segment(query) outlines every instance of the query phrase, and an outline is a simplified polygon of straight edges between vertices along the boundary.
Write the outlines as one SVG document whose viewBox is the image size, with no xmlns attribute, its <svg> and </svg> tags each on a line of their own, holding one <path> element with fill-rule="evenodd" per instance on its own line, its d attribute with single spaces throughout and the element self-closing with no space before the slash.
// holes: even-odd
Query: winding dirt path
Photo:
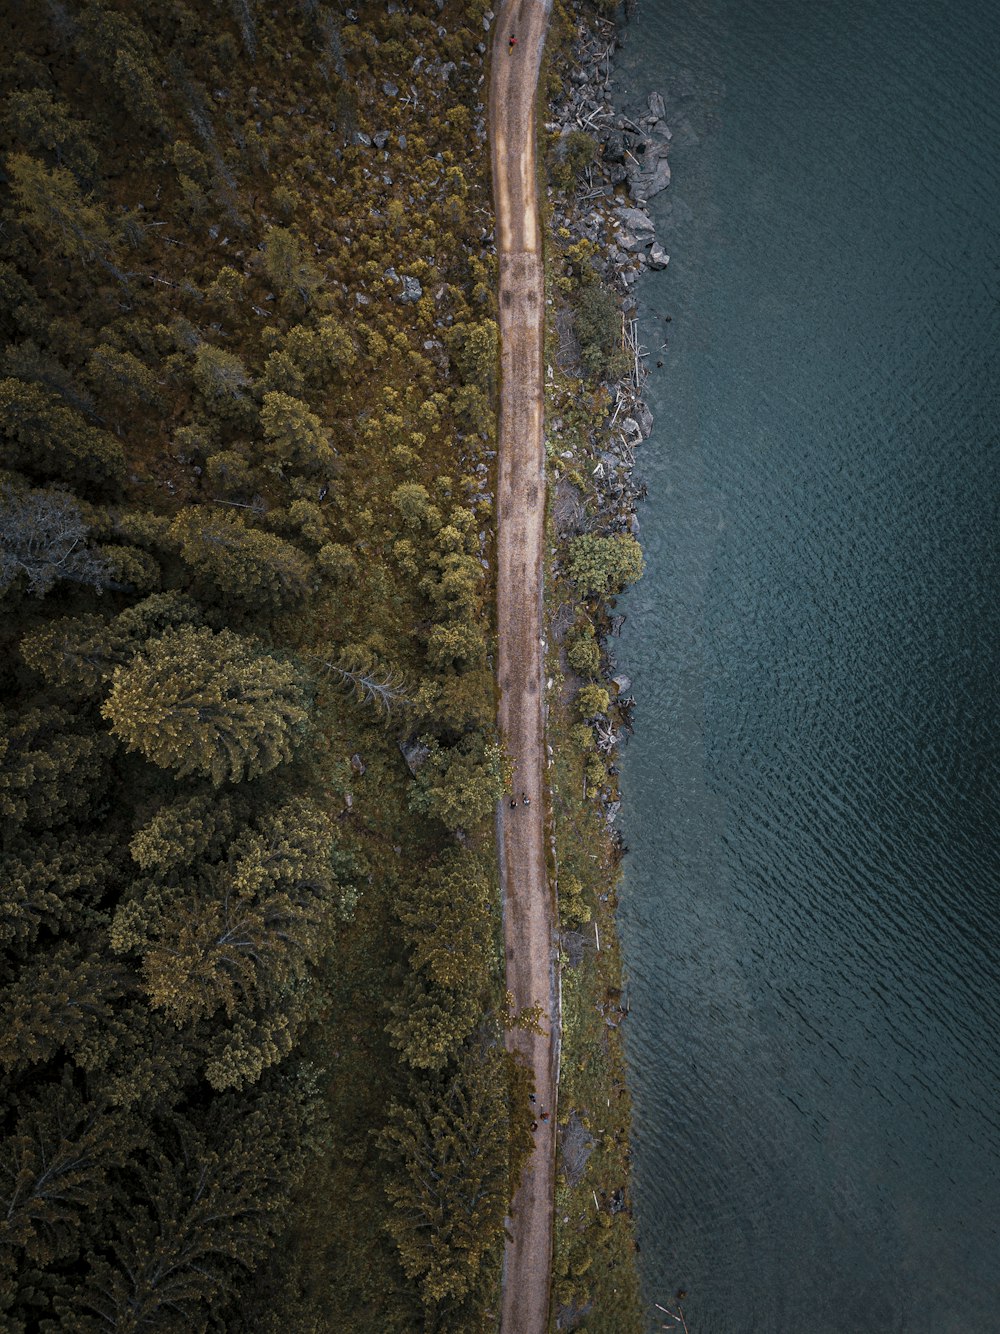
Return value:
<svg viewBox="0 0 1000 1334">
<path fill-rule="evenodd" d="M 547 881 L 545 845 L 545 740 L 542 615 L 545 490 L 543 432 L 543 358 L 544 288 L 535 176 L 535 98 L 551 0 L 508 0 L 500 6 L 493 37 L 489 116 L 500 279 L 501 382 L 498 429 L 497 558 L 499 726 L 515 768 L 516 809 L 505 802 L 498 818 L 507 984 L 518 1011 L 536 1004 L 543 1010 L 542 1033 L 509 1032 L 508 1047 L 521 1053 L 534 1069 L 538 1114 L 534 1149 L 512 1203 L 505 1257 L 501 1334 L 544 1334 L 548 1327 L 552 1259 L 556 1101 L 559 1024 L 554 898 Z M 530 806 L 520 804 L 521 793 L 529 794 Z"/>
</svg>

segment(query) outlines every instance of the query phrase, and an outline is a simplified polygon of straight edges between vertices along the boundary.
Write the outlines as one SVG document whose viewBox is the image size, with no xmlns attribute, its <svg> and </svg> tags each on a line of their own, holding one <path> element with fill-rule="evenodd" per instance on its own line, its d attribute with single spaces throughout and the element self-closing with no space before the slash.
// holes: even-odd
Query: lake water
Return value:
<svg viewBox="0 0 1000 1334">
<path fill-rule="evenodd" d="M 1000 419 L 1000 5 L 969 0 L 809 4 L 778 0 L 642 0 L 617 66 L 621 106 L 656 88 L 667 96 L 674 184 L 651 204 L 671 266 L 641 284 L 643 342 L 668 346 L 647 390 L 657 425 L 639 460 L 651 496 L 640 512 L 648 574 L 620 605 L 629 618 L 614 651 L 640 703 L 623 766 L 627 859 L 620 920 L 631 990 L 627 1044 L 635 1106 L 635 1181 L 644 1287 L 651 1307 L 683 1287 L 690 1334 L 996 1334 L 1000 1329 L 1000 867 L 997 848 L 998 426 Z"/>
</svg>

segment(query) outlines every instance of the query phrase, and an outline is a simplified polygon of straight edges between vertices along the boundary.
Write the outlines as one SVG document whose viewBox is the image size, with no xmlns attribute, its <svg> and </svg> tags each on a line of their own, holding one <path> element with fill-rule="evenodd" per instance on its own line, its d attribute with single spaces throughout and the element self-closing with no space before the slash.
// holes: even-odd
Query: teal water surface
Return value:
<svg viewBox="0 0 1000 1334">
<path fill-rule="evenodd" d="M 632 1006 L 627 1042 L 635 1107 L 635 1182 L 644 1287 L 651 1308 L 683 1288 L 690 1334 L 950 1334 L 1000 1332 L 1000 861 L 997 850 L 997 424 L 1000 419 L 1000 6 L 993 2 L 642 0 L 618 63 L 618 102 L 627 109 L 652 88 L 664 92 L 674 136 L 673 185 L 651 205 L 671 266 L 640 286 L 643 341 L 665 361 L 648 386 L 657 426 L 638 463 L 651 497 L 640 512 L 648 574 L 621 603 L 629 618 L 613 653 L 635 682 L 636 730 L 622 761 L 628 855 L 620 916 Z"/>
</svg>

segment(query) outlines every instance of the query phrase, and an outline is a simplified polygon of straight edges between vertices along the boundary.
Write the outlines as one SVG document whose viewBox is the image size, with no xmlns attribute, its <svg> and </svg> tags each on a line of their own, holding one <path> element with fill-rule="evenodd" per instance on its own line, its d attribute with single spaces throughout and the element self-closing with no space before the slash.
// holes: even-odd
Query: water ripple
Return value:
<svg viewBox="0 0 1000 1334">
<path fill-rule="evenodd" d="M 1000 1327 L 1000 857 L 995 836 L 1000 779 L 996 741 L 998 478 L 1000 244 L 997 237 L 1000 29 L 994 4 L 844 0 L 807 8 L 787 0 L 647 0 L 625 55 L 624 87 L 664 89 L 675 134 L 671 191 L 653 204 L 672 264 L 643 287 L 644 340 L 653 347 L 668 333 L 667 368 L 651 387 L 657 427 L 642 459 L 651 497 L 642 521 L 648 575 L 624 602 L 629 618 L 619 651 L 641 705 L 623 770 L 630 848 L 621 915 L 633 1004 L 629 1035 L 643 1272 L 651 1301 L 685 1286 L 693 1334 L 882 1334 L 920 1329 L 990 1334 Z"/>
</svg>

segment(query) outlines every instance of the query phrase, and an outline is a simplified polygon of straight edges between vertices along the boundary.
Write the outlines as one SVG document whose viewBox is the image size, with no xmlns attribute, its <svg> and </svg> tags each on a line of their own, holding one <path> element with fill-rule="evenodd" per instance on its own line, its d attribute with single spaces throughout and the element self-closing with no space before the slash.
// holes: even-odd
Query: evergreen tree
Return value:
<svg viewBox="0 0 1000 1334">
<path fill-rule="evenodd" d="M 264 272 L 282 298 L 286 306 L 303 310 L 308 308 L 321 281 L 321 276 L 314 266 L 302 257 L 300 238 L 292 229 L 273 227 L 268 231 L 264 253 Z"/>
<path fill-rule="evenodd" d="M 233 1095 L 217 1099 L 204 1119 L 174 1115 L 165 1127 L 160 1146 L 140 1158 L 135 1167 L 136 1184 L 120 1193 L 109 1243 L 90 1251 L 88 1278 L 63 1319 L 94 1320 L 94 1328 L 134 1331 L 157 1329 L 204 1329 L 211 1304 L 231 1289 L 239 1276 L 252 1270 L 272 1243 L 293 1189 L 301 1177 L 307 1157 L 302 1132 L 309 1122 L 309 1112 L 292 1093 L 277 1089 L 258 1096 L 250 1106 Z"/>
<path fill-rule="evenodd" d="M 77 49 L 93 73 L 129 114 L 148 128 L 159 131 L 166 127 L 157 91 L 160 73 L 149 38 L 141 25 L 124 14 L 111 10 L 98 0 L 89 0 L 80 17 L 76 33 Z"/>
<path fill-rule="evenodd" d="M 482 1306 L 499 1276 L 495 1262 L 500 1253 L 507 1202 L 508 1160 L 508 1130 L 502 1053 L 468 1051 L 457 1071 L 444 1082 L 409 1082 L 407 1103 L 393 1103 L 381 1142 L 396 1170 L 386 1189 L 394 1209 L 388 1224 L 406 1274 L 418 1284 L 428 1328 L 433 1328 L 442 1310 L 472 1299 L 482 1318 Z"/>
<path fill-rule="evenodd" d="M 472 852 L 450 852 L 422 876 L 404 887 L 396 904 L 413 971 L 405 981 L 401 998 L 392 1005 L 387 1029 L 405 1061 L 416 1069 L 441 1070 L 484 1017 L 483 981 L 489 967 L 492 926 L 489 908 L 490 886 L 479 861 Z"/>
<path fill-rule="evenodd" d="M 252 406 L 246 392 L 252 382 L 239 356 L 209 343 L 201 342 L 196 348 L 192 373 L 195 384 L 210 409 L 221 416 L 243 418 Z"/>
<path fill-rule="evenodd" d="M 329 468 L 334 464 L 335 454 L 324 432 L 319 418 L 302 400 L 281 392 L 273 391 L 265 394 L 261 414 L 261 421 L 270 451 L 278 461 L 304 471 L 318 471 Z"/>
<path fill-rule="evenodd" d="M 303 679 L 293 666 L 257 650 L 251 642 L 232 632 L 182 627 L 148 642 L 127 666 L 115 668 L 110 695 L 102 710 L 116 736 L 160 767 L 174 770 L 177 776 L 204 775 L 216 785 L 264 774 L 290 759 L 309 719 Z"/>
<path fill-rule="evenodd" d="M 41 152 L 50 153 L 56 165 L 68 168 L 82 182 L 92 182 L 97 172 L 97 154 L 90 140 L 91 127 L 74 116 L 66 103 L 54 97 L 47 89 L 37 87 L 12 92 L 8 99 L 5 119 L 13 137 L 19 140 L 30 153 L 37 155 Z"/>
<path fill-rule="evenodd" d="M 304 597 L 313 583 L 312 566 L 300 549 L 272 534 L 248 527 L 238 517 L 222 513 L 205 513 L 203 509 L 192 507 L 178 514 L 171 528 L 171 536 L 179 543 L 185 563 L 222 598 L 247 607 L 275 609 Z"/>
<path fill-rule="evenodd" d="M 93 732 L 77 722 L 68 712 L 54 705 L 43 709 L 28 709 L 16 714 L 0 708 L 0 824 L 24 825 L 37 830 L 50 829 L 86 814 L 107 788 L 108 776 L 105 765 L 115 745 L 106 734 Z"/>
<path fill-rule="evenodd" d="M 93 419 L 95 412 L 93 399 L 77 382 L 72 373 L 49 351 L 43 349 L 30 338 L 23 342 L 9 345 L 3 353 L 2 362 L 4 375 L 9 377 L 39 384 L 52 391 L 68 406 Z"/>
<path fill-rule="evenodd" d="M 397 910 L 410 950 L 411 964 L 440 987 L 453 989 L 477 987 L 488 970 L 488 953 L 492 928 L 490 909 L 490 885 L 477 855 L 463 850 L 451 850 L 399 896 Z"/>
<path fill-rule="evenodd" d="M 106 487 L 124 481 L 125 461 L 121 444 L 106 432 L 89 425 L 54 392 L 39 384 L 29 384 L 14 378 L 0 379 L 0 432 L 9 444 L 8 462 L 28 473 L 58 480 L 73 480 L 84 486 Z"/>
<path fill-rule="evenodd" d="M 24 153 L 13 153 L 8 156 L 7 165 L 12 193 L 17 206 L 19 219 L 40 241 L 42 250 L 51 250 L 66 259 L 86 264 L 97 261 L 112 269 L 113 239 L 111 229 L 103 210 L 85 197 L 71 171 L 58 166 L 48 167 L 39 159 Z"/>
<path fill-rule="evenodd" d="M 129 846 L 132 857 L 143 871 L 165 875 L 179 868 L 189 867 L 202 860 L 214 863 L 220 860 L 234 834 L 247 815 L 245 804 L 239 801 L 237 794 L 220 795 L 214 791 L 165 804 L 134 836 Z"/>
<path fill-rule="evenodd" d="M 135 1128 L 127 1119 L 110 1115 L 95 1103 L 82 1100 L 67 1079 L 61 1086 L 40 1086 L 36 1093 L 18 1100 L 16 1120 L 11 1133 L 0 1141 L 0 1252 L 10 1248 L 37 1265 L 75 1256 L 82 1243 L 84 1219 L 101 1213 L 108 1188 L 108 1172 L 125 1162 L 136 1141 Z"/>
<path fill-rule="evenodd" d="M 107 399 L 123 408 L 136 407 L 163 407 L 159 384 L 153 372 L 135 354 L 101 343 L 92 353 L 88 365 L 88 369 L 91 382 Z"/>
<path fill-rule="evenodd" d="M 405 978 L 397 1000 L 391 1005 L 386 1027 L 391 1042 L 406 1063 L 415 1069 L 439 1072 L 451 1061 L 482 1018 L 481 989 L 476 978 L 470 978 L 466 987 L 446 988 L 436 985 L 423 973 L 411 972 Z"/>
<path fill-rule="evenodd" d="M 81 936 L 73 940 L 64 940 L 54 951 L 35 951 L 20 969 L 15 980 L 0 993 L 0 1010 L 6 1019 L 0 1033 L 0 1067 L 15 1071 L 49 1059 L 60 1050 L 72 1055 L 111 1020 L 113 1003 L 124 994 L 128 983 L 120 964 L 104 960 L 101 936 Z"/>
<path fill-rule="evenodd" d="M 627 585 L 636 582 L 643 573 L 643 560 L 640 545 L 630 533 L 618 533 L 608 537 L 587 533 L 571 539 L 567 566 L 569 576 L 576 584 L 581 594 L 586 597 L 603 598 L 620 593 Z"/>
<path fill-rule="evenodd" d="M 113 875 L 108 837 L 100 833 L 82 835 L 77 827 L 61 839 L 49 833 L 11 838 L 0 854 L 0 944 L 23 951 L 44 929 L 50 936 L 79 929 L 94 920 L 95 914 L 92 905 L 101 895 Z"/>
<path fill-rule="evenodd" d="M 244 831 L 228 848 L 223 862 L 191 861 L 192 828 L 184 825 L 196 809 L 191 801 L 173 807 L 174 820 L 158 817 L 156 835 L 139 839 L 140 855 L 166 856 L 169 866 L 164 879 L 139 885 L 139 895 L 118 911 L 111 938 L 116 951 L 138 951 L 151 1002 L 181 1024 L 223 1010 L 229 1020 L 241 1009 L 287 1005 L 294 988 L 308 982 L 308 965 L 317 961 L 328 940 L 332 919 L 350 904 L 338 884 L 334 854 L 334 828 L 329 818 L 311 801 L 298 797 L 259 816 L 256 829 Z M 209 836 L 196 839 L 206 854 L 220 831 L 216 823 Z M 190 869 L 175 873 L 182 857 Z M 167 848 L 164 833 L 174 836 Z M 184 848 L 174 841 L 180 832 Z"/>
<path fill-rule="evenodd" d="M 345 375 L 357 362 L 357 353 L 348 330 L 332 315 L 323 315 L 313 327 L 297 325 L 290 329 L 284 341 L 283 351 L 311 384 L 318 388 L 325 386 Z"/>
<path fill-rule="evenodd" d="M 421 738 L 429 746 L 430 755 L 419 771 L 409 797 L 411 807 L 416 811 L 437 817 L 448 829 L 473 828 L 485 822 L 494 812 L 496 804 L 508 786 L 508 770 L 498 744 L 488 741 L 481 732 L 475 732 L 461 739 L 454 747 L 442 747 L 434 737 Z"/>
<path fill-rule="evenodd" d="M 102 700 L 106 694 L 116 667 L 125 665 L 144 642 L 161 634 L 167 629 L 187 625 L 201 625 L 202 618 L 197 603 L 178 593 L 152 594 L 109 621 L 92 614 L 58 618 L 23 637 L 19 651 L 27 664 L 73 701 Z"/>
</svg>

